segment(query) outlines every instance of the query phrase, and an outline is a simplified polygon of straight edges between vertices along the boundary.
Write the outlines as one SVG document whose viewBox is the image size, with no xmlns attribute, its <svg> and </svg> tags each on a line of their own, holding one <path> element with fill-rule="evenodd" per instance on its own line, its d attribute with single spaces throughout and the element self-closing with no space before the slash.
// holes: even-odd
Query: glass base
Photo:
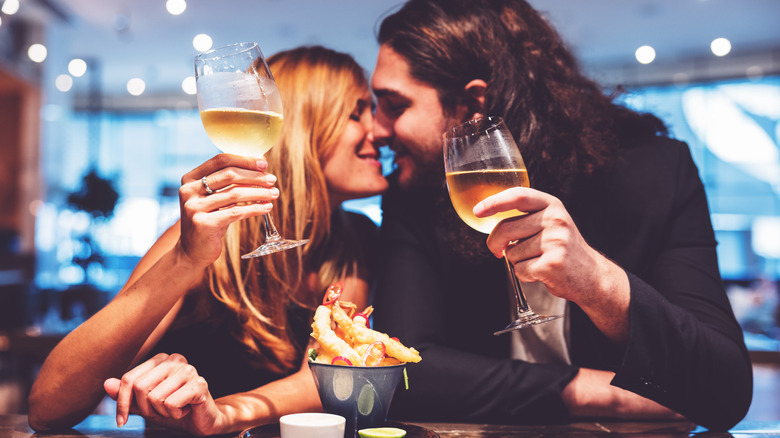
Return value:
<svg viewBox="0 0 780 438">
<path fill-rule="evenodd" d="M 296 241 L 292 240 L 278 239 L 280 240 L 268 241 L 253 251 L 241 256 L 242 259 L 246 259 L 258 257 L 293 248 L 303 245 L 309 242 L 309 239 L 305 239 Z"/>
<path fill-rule="evenodd" d="M 507 327 L 501 330 L 494 332 L 494 335 L 498 335 L 510 332 L 514 330 L 520 329 L 548 322 L 562 317 L 562 315 L 554 315 L 550 316 L 546 315 L 539 315 L 530 310 L 527 312 L 520 314 L 516 320 L 508 325 Z"/>
</svg>

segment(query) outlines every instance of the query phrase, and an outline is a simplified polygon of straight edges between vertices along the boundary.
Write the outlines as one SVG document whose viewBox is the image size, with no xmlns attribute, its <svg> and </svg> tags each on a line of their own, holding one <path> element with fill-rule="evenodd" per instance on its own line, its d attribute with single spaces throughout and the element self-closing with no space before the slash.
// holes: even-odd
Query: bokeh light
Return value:
<svg viewBox="0 0 780 438">
<path fill-rule="evenodd" d="M 197 34 L 193 39 L 193 46 L 197 51 L 202 52 L 208 51 L 212 48 L 213 42 L 212 38 L 206 34 Z"/>
<path fill-rule="evenodd" d="M 172 15 L 180 15 L 186 10 L 187 4 L 185 0 L 167 0 L 166 4 L 166 8 L 168 12 Z"/>
<path fill-rule="evenodd" d="M 717 38 L 712 41 L 710 46 L 712 53 L 719 57 L 727 55 L 731 50 L 732 46 L 729 40 L 725 38 Z"/>
<path fill-rule="evenodd" d="M 142 79 L 138 78 L 131 78 L 127 83 L 127 92 L 134 96 L 138 96 L 142 94 L 145 90 L 146 84 Z"/>
<path fill-rule="evenodd" d="M 185 93 L 189 95 L 193 95 L 196 94 L 197 90 L 196 84 L 196 80 L 194 76 L 190 76 L 185 78 L 182 82 L 182 88 Z"/>
<path fill-rule="evenodd" d="M 47 50 L 45 46 L 41 44 L 36 43 L 31 45 L 28 50 L 28 57 L 33 61 L 37 63 L 42 63 L 46 59 L 47 55 Z"/>
<path fill-rule="evenodd" d="M 55 80 L 55 85 L 58 90 L 62 92 L 67 92 L 71 89 L 73 85 L 73 81 L 72 77 L 66 74 L 60 74 Z"/>
<path fill-rule="evenodd" d="M 635 53 L 635 56 L 638 62 L 642 64 L 647 64 L 652 63 L 656 56 L 656 53 L 653 47 L 646 45 L 638 48 Z"/>
<path fill-rule="evenodd" d="M 87 69 L 87 64 L 83 59 L 75 58 L 69 62 L 68 66 L 68 70 L 71 75 L 75 77 L 81 77 L 86 73 Z"/>
</svg>

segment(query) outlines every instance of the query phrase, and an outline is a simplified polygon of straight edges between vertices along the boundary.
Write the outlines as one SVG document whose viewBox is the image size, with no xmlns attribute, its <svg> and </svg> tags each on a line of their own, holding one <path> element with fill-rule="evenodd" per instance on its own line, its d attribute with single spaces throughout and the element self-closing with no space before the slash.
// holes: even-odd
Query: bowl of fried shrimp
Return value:
<svg viewBox="0 0 780 438">
<path fill-rule="evenodd" d="M 384 425 L 394 393 L 405 372 L 405 364 L 418 362 L 422 359 L 416 350 L 405 346 L 397 339 L 371 329 L 369 325 L 369 318 L 373 309 L 370 307 L 358 313 L 355 304 L 338 300 L 342 286 L 338 283 L 329 287 L 322 304 L 316 309 L 312 326 L 312 336 L 317 342 L 317 348 L 309 351 L 309 367 L 312 373 L 324 411 L 346 417 L 345 437 L 356 437 L 359 429 Z"/>
</svg>

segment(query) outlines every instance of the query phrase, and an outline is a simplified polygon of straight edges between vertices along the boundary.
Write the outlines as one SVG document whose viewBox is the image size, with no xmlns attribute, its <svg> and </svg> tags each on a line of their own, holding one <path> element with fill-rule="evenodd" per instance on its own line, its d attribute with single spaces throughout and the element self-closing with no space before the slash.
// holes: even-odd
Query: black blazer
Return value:
<svg viewBox="0 0 780 438">
<path fill-rule="evenodd" d="M 410 420 L 521 423 L 569 421 L 560 393 L 581 367 L 616 371 L 613 384 L 654 400 L 711 429 L 727 429 L 745 416 L 752 396 L 752 369 L 740 328 L 733 315 L 718 270 L 714 238 L 704 189 L 686 144 L 665 138 L 654 138 L 625 147 L 612 173 L 580 185 L 566 206 L 586 241 L 628 271 L 631 288 L 630 335 L 627 347 L 615 346 L 597 330 L 581 309 L 570 302 L 570 350 L 573 366 L 529 363 L 508 358 L 510 336 L 492 336 L 494 331 L 508 324 L 510 312 L 506 271 L 501 260 L 489 256 L 476 262 L 462 257 L 442 239 L 443 229 L 433 210 L 433 193 L 418 189 L 403 192 L 395 184 L 383 198 L 383 223 L 380 235 L 380 257 L 375 296 L 375 327 L 420 350 L 422 361 L 408 367 L 410 389 L 397 392 L 391 408 L 391 417 Z"/>
</svg>

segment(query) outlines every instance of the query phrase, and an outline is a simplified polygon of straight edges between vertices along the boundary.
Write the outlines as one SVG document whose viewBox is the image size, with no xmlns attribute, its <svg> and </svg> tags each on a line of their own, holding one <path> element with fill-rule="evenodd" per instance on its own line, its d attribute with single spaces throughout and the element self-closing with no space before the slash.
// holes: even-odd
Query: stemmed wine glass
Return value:
<svg viewBox="0 0 780 438">
<path fill-rule="evenodd" d="M 480 232 L 489 234 L 501 220 L 526 214 L 517 210 L 500 212 L 488 217 L 480 218 L 473 214 L 474 206 L 487 197 L 513 187 L 521 186 L 530 188 L 530 181 L 523 159 L 517 146 L 502 118 L 498 117 L 484 117 L 465 122 L 454 127 L 444 133 L 444 160 L 448 189 L 453 206 L 460 217 L 467 225 Z M 557 319 L 560 315 L 551 316 L 535 314 L 530 308 L 511 264 L 504 253 L 504 258 L 516 300 L 516 319 L 505 328 L 493 333 L 496 335 Z"/>
<path fill-rule="evenodd" d="M 272 75 L 257 44 L 252 42 L 229 45 L 199 54 L 195 59 L 197 94 L 198 104 L 203 125 L 209 137 L 222 152 L 259 158 L 272 147 L 281 133 L 283 118 L 282 102 Z M 265 242 L 251 253 L 241 255 L 244 259 L 261 256 L 307 244 L 308 240 L 288 240 L 281 237 L 275 227 L 270 212 L 264 216 L 265 222 Z"/>
</svg>

